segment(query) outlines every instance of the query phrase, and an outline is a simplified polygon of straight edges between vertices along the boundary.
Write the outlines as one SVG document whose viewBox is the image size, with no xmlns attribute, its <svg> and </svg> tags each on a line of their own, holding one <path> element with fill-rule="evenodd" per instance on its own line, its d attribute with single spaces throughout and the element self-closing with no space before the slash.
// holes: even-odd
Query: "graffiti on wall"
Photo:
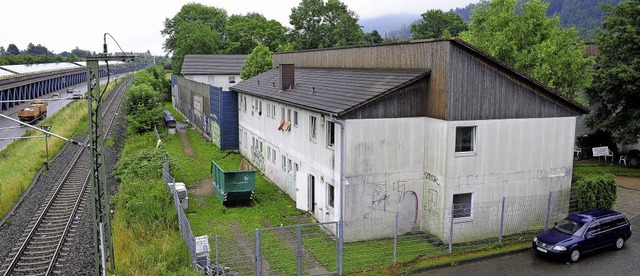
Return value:
<svg viewBox="0 0 640 276">
<path fill-rule="evenodd" d="M 427 213 L 431 215 L 437 215 L 439 207 L 438 208 L 439 192 L 436 188 L 440 186 L 439 180 L 437 176 L 429 172 L 425 172 L 424 175 L 425 187 L 428 187 L 428 189 L 426 201 L 426 205 Z"/>
<path fill-rule="evenodd" d="M 265 169 L 264 154 L 263 156 L 262 150 L 258 147 L 251 146 L 252 159 L 253 163 L 262 171 L 266 170 Z"/>
</svg>

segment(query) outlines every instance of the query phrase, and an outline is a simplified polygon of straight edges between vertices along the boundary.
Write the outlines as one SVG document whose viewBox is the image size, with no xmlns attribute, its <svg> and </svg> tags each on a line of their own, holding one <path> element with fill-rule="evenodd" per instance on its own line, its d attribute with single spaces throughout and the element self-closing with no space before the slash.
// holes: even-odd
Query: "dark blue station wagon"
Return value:
<svg viewBox="0 0 640 276">
<path fill-rule="evenodd" d="M 556 223 L 554 227 L 539 234 L 533 239 L 532 247 L 538 254 L 575 262 L 579 260 L 582 254 L 609 246 L 613 246 L 617 249 L 623 249 L 626 240 L 630 237 L 632 233 L 630 224 L 626 217 L 621 213 L 609 210 L 592 210 L 569 215 L 564 219 Z"/>
</svg>

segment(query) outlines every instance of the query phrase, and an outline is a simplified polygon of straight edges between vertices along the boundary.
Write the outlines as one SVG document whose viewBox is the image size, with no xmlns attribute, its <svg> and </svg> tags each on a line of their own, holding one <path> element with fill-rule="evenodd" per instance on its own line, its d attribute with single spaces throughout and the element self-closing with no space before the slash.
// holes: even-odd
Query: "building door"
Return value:
<svg viewBox="0 0 640 276">
<path fill-rule="evenodd" d="M 310 193 L 309 194 L 310 197 L 309 204 L 310 202 L 309 209 L 312 214 L 315 214 L 315 208 L 316 204 L 315 197 L 315 179 L 314 175 L 310 174 L 309 175 L 309 179 L 308 181 L 309 185 L 309 189 Z"/>
</svg>

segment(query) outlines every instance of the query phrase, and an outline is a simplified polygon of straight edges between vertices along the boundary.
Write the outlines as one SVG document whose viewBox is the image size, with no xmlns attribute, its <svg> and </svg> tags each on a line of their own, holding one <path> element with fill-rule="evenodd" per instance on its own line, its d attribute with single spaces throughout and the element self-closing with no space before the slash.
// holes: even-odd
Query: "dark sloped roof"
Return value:
<svg viewBox="0 0 640 276">
<path fill-rule="evenodd" d="M 223 75 L 227 74 L 232 75 L 237 75 L 241 73 L 241 68 L 248 56 L 249 55 L 185 55 L 181 71 L 181 74 L 186 75 Z"/>
<path fill-rule="evenodd" d="M 350 69 L 316 68 L 295 68 L 295 84 L 293 88 L 282 91 L 279 78 L 280 68 L 275 68 L 231 87 L 230 90 L 249 94 L 309 109 L 340 115 L 423 78 L 431 72 L 427 70 L 398 70 Z"/>
</svg>

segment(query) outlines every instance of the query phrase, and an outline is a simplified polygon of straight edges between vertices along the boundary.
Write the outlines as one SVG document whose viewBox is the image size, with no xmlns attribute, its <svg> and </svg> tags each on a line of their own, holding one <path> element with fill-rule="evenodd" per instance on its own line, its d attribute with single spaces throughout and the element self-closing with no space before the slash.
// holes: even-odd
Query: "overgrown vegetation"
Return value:
<svg viewBox="0 0 640 276">
<path fill-rule="evenodd" d="M 121 153 L 121 158 L 116 166 L 116 174 L 120 183 L 118 193 L 111 199 L 115 211 L 113 225 L 114 254 L 118 274 L 129 275 L 198 275 L 191 267 L 191 259 L 186 245 L 180 235 L 176 212 L 171 195 L 167 191 L 160 175 L 166 154 L 162 147 L 157 147 L 157 141 L 153 130 L 155 126 L 161 126 L 162 96 L 166 89 L 164 75 L 160 68 L 152 68 L 140 72 L 135 84 L 128 89 L 125 101 L 125 109 L 127 113 L 128 134 Z"/>
<path fill-rule="evenodd" d="M 126 114 L 127 128 L 127 132 L 131 134 L 141 134 L 151 131 L 157 126 L 161 126 L 163 122 L 162 107 L 163 100 L 167 98 L 167 92 L 170 85 L 165 78 L 159 67 L 155 66 L 140 72 L 134 84 L 129 88 L 125 97 L 124 108 Z"/>
</svg>

